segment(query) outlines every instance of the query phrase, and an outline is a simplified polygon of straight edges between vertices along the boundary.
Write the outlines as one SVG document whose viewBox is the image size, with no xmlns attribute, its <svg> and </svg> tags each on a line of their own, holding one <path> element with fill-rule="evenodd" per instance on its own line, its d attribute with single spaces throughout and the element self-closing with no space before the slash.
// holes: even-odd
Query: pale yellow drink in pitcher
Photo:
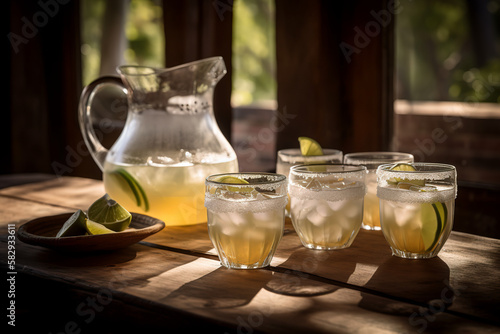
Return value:
<svg viewBox="0 0 500 334">
<path fill-rule="evenodd" d="M 224 161 L 226 162 L 198 164 L 194 163 L 181 163 L 170 165 L 117 165 L 106 162 L 104 176 L 103 175 L 105 189 L 109 196 L 126 208 L 128 211 L 140 213 L 154 217 L 164 221 L 166 225 L 188 225 L 207 222 L 207 213 L 204 203 L 206 177 L 212 174 L 237 171 L 238 165 L 236 160 Z M 139 184 L 139 188 L 130 185 L 129 176 Z"/>
</svg>

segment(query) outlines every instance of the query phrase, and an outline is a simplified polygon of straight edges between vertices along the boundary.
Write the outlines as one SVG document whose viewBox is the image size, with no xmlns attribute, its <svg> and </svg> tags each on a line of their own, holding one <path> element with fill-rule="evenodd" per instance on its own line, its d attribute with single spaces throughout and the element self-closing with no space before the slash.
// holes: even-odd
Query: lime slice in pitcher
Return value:
<svg viewBox="0 0 500 334">
<path fill-rule="evenodd" d="M 122 168 L 119 168 L 108 173 L 109 177 L 114 177 L 122 189 L 124 191 L 131 195 L 135 199 L 137 207 L 143 207 L 144 211 L 147 212 L 149 211 L 149 202 L 146 194 L 144 190 L 137 180 L 132 176 L 129 172 Z"/>
</svg>

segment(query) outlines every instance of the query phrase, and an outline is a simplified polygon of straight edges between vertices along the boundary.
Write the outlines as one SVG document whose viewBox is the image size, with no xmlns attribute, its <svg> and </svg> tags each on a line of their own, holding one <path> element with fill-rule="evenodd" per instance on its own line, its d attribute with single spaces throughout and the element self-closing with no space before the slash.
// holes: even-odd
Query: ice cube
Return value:
<svg viewBox="0 0 500 334">
<path fill-rule="evenodd" d="M 265 194 L 255 191 L 251 191 L 253 192 L 249 193 L 249 198 L 251 195 L 251 199 L 254 200 L 265 200 L 270 198 L 266 196 Z"/>
<path fill-rule="evenodd" d="M 239 201 L 248 199 L 248 196 L 251 196 L 241 192 L 242 193 L 229 190 L 221 190 L 220 193 L 224 199 L 232 200 L 235 201 Z"/>
<path fill-rule="evenodd" d="M 323 217 L 329 217 L 333 212 L 330 208 L 326 201 L 322 202 L 321 202 L 316 206 L 316 210 L 319 215 Z"/>
<path fill-rule="evenodd" d="M 346 217 L 353 218 L 357 216 L 355 215 L 360 215 L 362 211 L 362 203 L 363 199 L 356 199 L 358 200 L 354 200 L 346 201 L 346 204 L 343 213 Z"/>
<path fill-rule="evenodd" d="M 306 202 L 306 200 L 302 199 L 295 198 L 291 198 L 290 203 L 290 208 L 293 212 L 294 211 L 303 207 L 304 207 L 304 202 Z"/>
<path fill-rule="evenodd" d="M 420 204 L 403 203 L 391 202 L 389 205 L 393 206 L 394 210 L 394 215 L 396 222 L 399 226 L 403 226 L 409 223 L 413 220 L 417 213 L 420 208 Z"/>
<path fill-rule="evenodd" d="M 412 191 L 423 192 L 432 192 L 437 191 L 437 187 L 433 186 L 423 186 L 413 185 L 408 189 Z"/>
<path fill-rule="evenodd" d="M 342 209 L 346 204 L 346 201 L 342 200 L 338 200 L 340 201 L 328 201 L 327 203 L 330 208 L 334 211 L 338 211 Z"/>
<path fill-rule="evenodd" d="M 241 212 L 231 212 L 229 213 L 228 214 L 228 222 L 230 222 L 234 225 L 238 226 L 246 224 L 248 220 L 248 217 L 245 216 L 249 213 Z"/>
<path fill-rule="evenodd" d="M 307 184 L 306 189 L 314 191 L 321 191 L 323 188 L 323 186 L 321 182 L 317 179 L 313 179 Z"/>
<path fill-rule="evenodd" d="M 275 216 L 275 211 L 271 210 L 272 211 L 257 212 L 253 213 L 254 220 L 260 222 L 268 222 L 272 221 L 274 216 Z"/>
<path fill-rule="evenodd" d="M 221 233 L 227 235 L 232 235 L 236 233 L 238 229 L 236 225 L 233 222 L 233 220 L 230 213 L 218 213 L 214 214 L 210 226 L 217 226 Z"/>
<path fill-rule="evenodd" d="M 307 213 L 306 217 L 312 224 L 316 226 L 320 226 L 324 224 L 326 219 L 317 212 L 317 210 L 312 210 Z"/>
<path fill-rule="evenodd" d="M 325 188 L 338 190 L 343 189 L 347 186 L 346 185 L 344 181 L 334 181 L 325 184 Z"/>
</svg>

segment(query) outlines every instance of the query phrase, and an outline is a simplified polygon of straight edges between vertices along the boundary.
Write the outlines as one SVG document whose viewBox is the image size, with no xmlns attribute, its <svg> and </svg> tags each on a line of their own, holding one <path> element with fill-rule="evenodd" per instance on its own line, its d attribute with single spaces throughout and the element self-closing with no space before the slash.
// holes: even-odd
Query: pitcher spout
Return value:
<svg viewBox="0 0 500 334">
<path fill-rule="evenodd" d="M 146 66 L 126 65 L 120 66 L 116 69 L 127 86 L 133 91 L 151 92 L 158 91 L 164 92 L 173 91 L 181 95 L 193 95 L 206 90 L 206 88 L 213 88 L 227 72 L 226 66 L 222 57 L 213 57 L 195 61 L 169 68 L 157 68 Z"/>
</svg>

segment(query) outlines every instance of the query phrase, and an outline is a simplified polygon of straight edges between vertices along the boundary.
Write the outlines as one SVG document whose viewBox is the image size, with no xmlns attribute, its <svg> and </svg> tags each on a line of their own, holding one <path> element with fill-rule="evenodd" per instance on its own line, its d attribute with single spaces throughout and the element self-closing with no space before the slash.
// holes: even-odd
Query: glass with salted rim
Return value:
<svg viewBox="0 0 500 334">
<path fill-rule="evenodd" d="M 209 236 L 217 252 L 222 265 L 228 268 L 243 269 L 252 269 L 261 268 L 269 265 L 284 231 L 285 207 L 287 200 L 287 181 L 284 175 L 269 173 L 228 173 L 209 176 L 206 181 L 205 205 L 207 209 Z M 239 179 L 249 183 L 230 183 L 217 181 L 228 177 Z"/>
<path fill-rule="evenodd" d="M 364 211 L 362 228 L 368 230 L 380 230 L 380 221 L 379 200 L 377 197 L 377 180 L 376 171 L 379 165 L 399 162 L 410 163 L 414 162 L 413 154 L 397 152 L 360 152 L 356 153 L 349 153 L 344 155 L 344 164 L 363 165 L 367 167 L 366 183 L 367 191 L 364 200 Z"/>
<path fill-rule="evenodd" d="M 323 155 L 315 156 L 304 156 L 299 148 L 292 148 L 288 149 L 283 149 L 278 151 L 277 156 L 276 172 L 285 175 L 289 177 L 290 168 L 295 165 L 316 164 L 327 164 L 342 163 L 343 153 L 342 151 L 334 149 L 323 149 Z M 290 199 L 286 207 L 286 213 L 287 217 L 290 217 Z"/>
<path fill-rule="evenodd" d="M 303 245 L 309 249 L 327 250 L 347 248 L 352 244 L 361 226 L 363 214 L 363 199 L 365 195 L 365 186 L 366 166 L 334 165 L 299 165 L 291 168 L 289 180 L 289 189 L 292 223 Z"/>
<path fill-rule="evenodd" d="M 457 194 L 456 171 L 455 167 L 451 165 L 434 163 L 413 163 L 414 170 L 391 170 L 395 164 L 387 164 L 379 166 L 377 170 L 377 195 L 380 200 L 380 211 L 381 227 L 385 238 L 389 244 L 393 255 L 404 258 L 416 259 L 431 258 L 436 256 L 442 248 L 451 232 L 453 223 L 455 200 Z"/>
</svg>

